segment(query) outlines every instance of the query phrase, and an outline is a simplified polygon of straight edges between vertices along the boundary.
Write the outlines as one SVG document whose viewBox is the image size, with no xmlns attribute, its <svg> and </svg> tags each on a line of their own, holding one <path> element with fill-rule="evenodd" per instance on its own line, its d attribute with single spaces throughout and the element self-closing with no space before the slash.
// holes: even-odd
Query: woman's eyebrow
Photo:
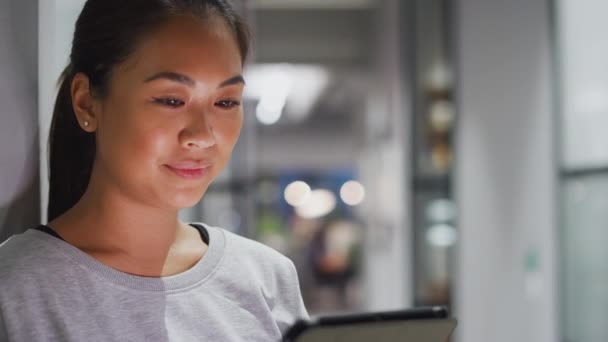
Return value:
<svg viewBox="0 0 608 342">
<path fill-rule="evenodd" d="M 148 77 L 144 80 L 144 84 L 150 82 L 160 79 L 165 79 L 183 84 L 190 87 L 194 87 L 196 83 L 194 80 L 187 76 L 176 72 L 163 71 L 154 74 Z M 237 75 L 222 82 L 218 87 L 219 88 L 225 87 L 236 84 L 241 83 L 246 84 L 242 75 Z"/>
<path fill-rule="evenodd" d="M 165 79 L 183 84 L 189 87 L 194 87 L 196 83 L 194 80 L 187 76 L 179 73 L 166 71 L 162 71 L 164 72 L 159 72 L 148 77 L 144 80 L 144 84 L 150 82 L 160 79 Z"/>
<path fill-rule="evenodd" d="M 236 84 L 241 83 L 246 84 L 242 75 L 238 75 L 234 77 L 233 77 L 222 82 L 218 87 L 219 88 L 220 88 Z"/>
</svg>

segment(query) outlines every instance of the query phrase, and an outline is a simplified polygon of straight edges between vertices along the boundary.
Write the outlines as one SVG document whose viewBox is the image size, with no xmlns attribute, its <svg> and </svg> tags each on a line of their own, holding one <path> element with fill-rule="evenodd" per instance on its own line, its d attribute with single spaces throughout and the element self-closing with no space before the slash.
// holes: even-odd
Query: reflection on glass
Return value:
<svg viewBox="0 0 608 342">
<path fill-rule="evenodd" d="M 310 312 L 323 312 L 345 310 L 351 310 L 361 305 L 359 273 L 361 261 L 362 226 L 349 204 L 337 200 L 337 195 L 346 182 L 353 182 L 352 171 L 338 170 L 318 172 L 304 171 L 285 171 L 277 170 L 275 176 L 267 176 L 263 182 L 276 184 L 284 196 L 277 196 L 273 202 L 262 201 L 263 193 L 258 193 L 256 239 L 290 256 L 295 263 L 299 272 L 305 301 Z"/>
<path fill-rule="evenodd" d="M 603 341 L 608 340 L 608 326 L 605 321 L 608 314 L 608 293 L 605 288 L 608 281 L 608 250 L 606 246 L 608 242 L 608 230 L 606 226 L 608 219 L 608 174 L 597 174 L 585 176 L 575 177 L 564 182 L 563 212 L 561 233 L 562 249 L 562 302 L 563 334 L 566 341 Z"/>
<path fill-rule="evenodd" d="M 414 201 L 413 217 L 415 262 L 414 266 L 415 290 L 414 296 L 416 305 L 451 305 L 451 285 L 453 278 L 452 265 L 454 246 L 458 241 L 456 206 L 452 198 L 453 194 L 451 180 L 454 159 L 453 134 L 456 118 L 453 94 L 454 77 L 450 63 L 449 16 L 449 2 L 442 0 L 420 0 L 416 2 L 416 53 L 415 110 L 413 130 L 414 139 L 414 175 L 413 179 Z"/>
</svg>

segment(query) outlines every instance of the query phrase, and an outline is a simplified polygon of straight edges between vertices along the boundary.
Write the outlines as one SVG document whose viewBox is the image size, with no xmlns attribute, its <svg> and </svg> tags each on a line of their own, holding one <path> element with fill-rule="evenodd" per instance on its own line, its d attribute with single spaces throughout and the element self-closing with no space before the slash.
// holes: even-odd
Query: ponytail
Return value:
<svg viewBox="0 0 608 342">
<path fill-rule="evenodd" d="M 51 221 L 75 205 L 82 196 L 87 188 L 91 173 L 95 154 L 95 135 L 84 131 L 78 123 L 72 106 L 71 91 L 71 84 L 74 74 L 70 64 L 62 74 L 59 80 L 59 88 L 53 114 L 48 144 L 49 148 L 49 195 L 47 220 Z"/>
</svg>

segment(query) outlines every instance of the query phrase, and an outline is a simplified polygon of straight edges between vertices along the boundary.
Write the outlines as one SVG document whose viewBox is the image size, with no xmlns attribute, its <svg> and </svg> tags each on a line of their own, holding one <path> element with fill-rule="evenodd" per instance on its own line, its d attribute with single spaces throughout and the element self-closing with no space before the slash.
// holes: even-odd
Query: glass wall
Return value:
<svg viewBox="0 0 608 342">
<path fill-rule="evenodd" d="M 414 265 L 414 300 L 416 305 L 449 305 L 451 301 L 451 288 L 454 278 L 452 261 L 458 237 L 456 226 L 457 217 L 452 188 L 452 173 L 454 161 L 454 146 L 455 108 L 453 87 L 451 14 L 450 1 L 442 0 L 419 0 L 414 2 L 414 15 L 412 19 L 415 36 L 414 43 L 415 58 L 414 63 L 415 106 L 412 128 L 413 145 L 412 172 L 412 194 L 413 198 L 412 225 L 414 233 L 413 248 L 415 252 Z"/>
<path fill-rule="evenodd" d="M 557 14 L 557 47 L 559 83 L 558 102 L 560 115 L 561 155 L 560 163 L 562 192 L 561 201 L 561 261 L 562 333 L 565 342 L 608 341 L 608 327 L 605 323 L 605 318 L 608 314 L 608 294 L 605 290 L 608 279 L 608 229 L 608 135 L 606 131 L 608 123 L 608 41 L 605 36 L 608 29 L 606 18 L 608 3 L 602 0 L 558 0 L 556 4 Z"/>
<path fill-rule="evenodd" d="M 288 255 L 298 267 L 305 302 L 311 313 L 360 310 L 408 305 L 451 305 L 454 247 L 457 241 L 456 210 L 452 195 L 453 131 L 455 120 L 450 38 L 450 2 L 445 0 L 397 1 L 334 1 L 312 2 L 304 0 L 287 3 L 283 1 L 248 1 L 246 8 L 256 36 L 255 60 L 246 70 L 247 90 L 246 125 L 228 172 L 212 186 L 202 202 L 203 218 L 207 221 L 256 239 Z M 365 294 L 376 296 L 378 291 L 387 291 L 386 298 L 401 296 L 404 300 L 385 300 L 373 305 Z M 391 12 L 389 2 L 403 14 L 392 23 L 386 14 Z M 403 272 L 393 274 L 386 260 L 399 266 Z M 392 255 L 382 255 L 396 245 L 402 245 Z M 404 286 L 389 287 L 386 281 Z"/>
<path fill-rule="evenodd" d="M 256 44 L 254 59 L 245 69 L 246 89 L 245 126 L 228 170 L 209 190 L 202 202 L 203 216 L 208 223 L 218 225 L 255 239 L 289 256 L 296 263 L 306 305 L 311 313 L 357 310 L 363 308 L 362 279 L 363 237 L 369 226 L 361 213 L 363 204 L 373 193 L 367 182 L 362 180 L 361 167 L 366 151 L 369 147 L 365 126 L 370 98 L 369 80 L 376 78 L 372 74 L 374 53 L 371 48 L 376 37 L 377 11 L 376 1 L 356 1 L 316 2 L 248 1 L 246 10 L 254 31 Z"/>
</svg>

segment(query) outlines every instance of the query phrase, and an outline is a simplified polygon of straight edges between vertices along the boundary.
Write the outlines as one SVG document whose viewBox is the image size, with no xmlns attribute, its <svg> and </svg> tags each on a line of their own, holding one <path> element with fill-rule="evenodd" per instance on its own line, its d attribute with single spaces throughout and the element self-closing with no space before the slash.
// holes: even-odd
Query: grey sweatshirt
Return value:
<svg viewBox="0 0 608 342">
<path fill-rule="evenodd" d="M 201 260 L 190 269 L 177 275 L 159 278 L 135 276 L 112 269 L 61 239 L 40 231 L 31 229 L 22 234 L 13 236 L 0 246 L 0 341 L 279 341 L 287 328 L 298 318 L 306 318 L 307 314 L 301 296 L 295 267 L 291 261 L 271 248 L 216 227 L 206 226 L 210 238 L 208 250 Z"/>
</svg>

